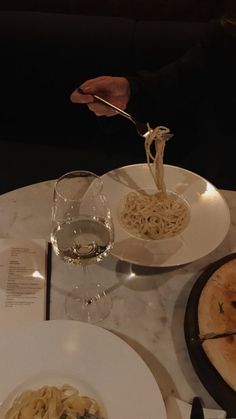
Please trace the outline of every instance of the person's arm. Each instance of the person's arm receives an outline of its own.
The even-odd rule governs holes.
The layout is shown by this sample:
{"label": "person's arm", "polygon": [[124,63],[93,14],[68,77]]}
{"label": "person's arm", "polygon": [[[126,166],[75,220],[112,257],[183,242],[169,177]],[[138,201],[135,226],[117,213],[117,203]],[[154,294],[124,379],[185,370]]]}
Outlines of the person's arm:
{"label": "person's arm", "polygon": [[122,109],[126,109],[138,119],[153,125],[169,123],[179,117],[183,118],[190,107],[196,103],[210,91],[212,85],[217,82],[221,83],[224,76],[225,63],[223,58],[226,54],[224,45],[228,45],[230,37],[226,32],[219,22],[212,22],[202,39],[180,59],[168,65],[153,73],[141,72],[132,77],[115,77],[103,76],[86,82],[80,86],[85,90],[86,95],[81,95],[77,92],[73,92],[71,96],[71,100],[78,103],[87,103],[88,107],[99,116],[102,115],[110,116],[114,115],[113,111],[99,104],[94,103],[91,94],[98,94]]}
{"label": "person's arm", "polygon": [[140,120],[159,123],[164,119],[171,119],[173,115],[177,112],[183,111],[195,102],[199,100],[201,96],[205,94],[208,84],[208,74],[205,62],[204,51],[200,43],[183,56],[181,59],[162,68],[158,72],[154,73],[141,72],[133,77],[128,77],[131,92],[130,99],[128,106],[128,112],[132,113]]}
{"label": "person's arm", "polygon": [[206,53],[203,42],[200,41],[182,57],[176,61],[166,66],[162,67],[159,71],[154,73],[142,71],[133,77],[128,77],[131,93],[130,101],[128,107],[128,111],[134,114],[137,118],[155,122],[159,122],[166,118],[170,119],[178,111],[183,110],[196,101],[206,92],[208,81],[208,75],[206,63]]}
{"label": "person's arm", "polygon": [[183,119],[185,112],[213,90],[217,90],[226,83],[228,70],[227,63],[235,50],[235,43],[232,47],[232,37],[219,22],[210,22],[206,32],[196,45],[178,60],[162,68],[157,72],[153,73],[141,72],[133,77],[128,77],[131,92],[127,110],[141,120],[156,124],[168,122],[174,119],[180,115]]}

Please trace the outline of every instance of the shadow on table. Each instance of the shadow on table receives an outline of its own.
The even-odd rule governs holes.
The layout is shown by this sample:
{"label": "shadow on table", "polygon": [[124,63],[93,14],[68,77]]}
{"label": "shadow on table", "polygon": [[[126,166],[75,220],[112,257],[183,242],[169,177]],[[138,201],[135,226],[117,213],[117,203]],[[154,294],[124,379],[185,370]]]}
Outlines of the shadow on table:
{"label": "shadow on table", "polygon": [[120,261],[118,261],[116,266],[116,270],[118,281],[119,279],[119,284],[136,291],[145,291],[155,289],[161,285],[166,282],[166,277],[162,274],[168,273],[174,270],[173,268],[157,268],[141,266],[128,263]]}

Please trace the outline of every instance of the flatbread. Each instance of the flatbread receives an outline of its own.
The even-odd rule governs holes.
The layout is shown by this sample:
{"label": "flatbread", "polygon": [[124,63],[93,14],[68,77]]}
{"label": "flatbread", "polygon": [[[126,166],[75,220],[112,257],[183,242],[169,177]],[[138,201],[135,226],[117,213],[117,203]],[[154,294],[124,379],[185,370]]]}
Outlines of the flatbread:
{"label": "flatbread", "polygon": [[[203,336],[210,334],[219,334],[232,332],[236,332],[236,258],[223,265],[214,272],[210,277],[203,288],[199,299],[198,310],[198,316],[199,334]],[[211,363],[221,376],[226,383],[236,392],[236,335],[232,335],[225,337],[220,337],[213,339],[207,339],[202,342],[202,347]]]}
{"label": "flatbread", "polygon": [[236,391],[236,335],[221,338],[205,340],[202,344],[202,346],[207,356],[211,363],[215,368],[224,380],[230,387]]}
{"label": "flatbread", "polygon": [[225,333],[231,331],[236,331],[236,258],[226,263],[216,270],[208,280],[202,291],[199,301],[198,308],[198,322],[200,335],[205,335],[211,333]]}

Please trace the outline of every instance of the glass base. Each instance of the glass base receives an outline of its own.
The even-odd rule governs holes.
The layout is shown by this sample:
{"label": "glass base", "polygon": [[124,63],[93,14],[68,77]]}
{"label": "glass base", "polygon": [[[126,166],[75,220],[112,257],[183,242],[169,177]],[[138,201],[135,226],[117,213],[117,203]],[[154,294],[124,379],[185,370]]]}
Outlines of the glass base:
{"label": "glass base", "polygon": [[86,286],[81,284],[82,285],[75,286],[65,300],[65,309],[67,317],[73,320],[77,320],[86,322],[91,323],[96,323],[106,318],[109,314],[111,310],[112,306],[112,300],[110,296],[106,293],[102,286],[98,284],[91,287]]}

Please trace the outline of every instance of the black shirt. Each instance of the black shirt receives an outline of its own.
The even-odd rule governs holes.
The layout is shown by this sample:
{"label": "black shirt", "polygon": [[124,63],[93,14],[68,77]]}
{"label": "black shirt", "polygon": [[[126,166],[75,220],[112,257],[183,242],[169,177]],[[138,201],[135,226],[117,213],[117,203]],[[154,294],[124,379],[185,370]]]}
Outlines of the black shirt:
{"label": "black shirt", "polygon": [[236,103],[236,40],[235,31],[231,29],[230,25],[226,25],[220,21],[214,21],[209,23],[208,27],[203,36],[196,45],[177,61],[160,69],[157,73],[153,73],[141,72],[133,77],[128,77],[131,87],[131,98],[128,106],[128,110],[141,120],[150,122],[154,126],[165,123],[171,124],[175,125],[176,120],[179,119],[184,123],[186,113],[191,109],[196,109],[196,105],[200,103],[207,98],[213,106],[218,110],[224,124],[230,124],[235,115]]}

